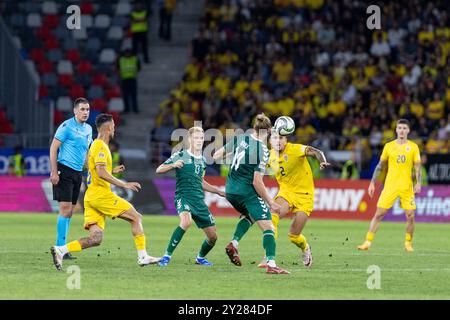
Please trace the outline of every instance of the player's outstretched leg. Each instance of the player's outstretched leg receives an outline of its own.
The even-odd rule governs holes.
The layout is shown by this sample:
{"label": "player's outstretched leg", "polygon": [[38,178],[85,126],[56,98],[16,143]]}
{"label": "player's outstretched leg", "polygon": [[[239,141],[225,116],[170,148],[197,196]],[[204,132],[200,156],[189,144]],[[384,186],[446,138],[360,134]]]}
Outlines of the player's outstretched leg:
{"label": "player's outstretched leg", "polygon": [[311,267],[313,262],[312,254],[311,251],[311,247],[308,243],[306,237],[301,233],[303,230],[309,216],[305,212],[298,211],[299,212],[294,212],[294,216],[293,221],[290,228],[289,237],[290,241],[299,248],[301,249],[303,263],[305,267]]}
{"label": "player's outstretched leg", "polygon": [[229,258],[232,263],[237,266],[242,266],[238,251],[238,243],[249,229],[253,223],[252,222],[249,218],[242,216],[236,227],[236,228],[235,232],[233,236],[233,240],[226,246],[225,251]]}
{"label": "player's outstretched leg", "polygon": [[190,212],[181,212],[179,216],[180,218],[180,224],[174,230],[170,239],[165,253],[157,265],[161,266],[167,266],[170,262],[172,255],[174,251],[181,241],[185,233],[192,224],[192,218]]}
{"label": "player's outstretched leg", "polygon": [[130,222],[131,226],[132,233],[134,237],[135,246],[138,254],[138,265],[141,266],[158,263],[161,258],[153,257],[147,254],[146,247],[146,239],[143,228],[142,223],[142,215],[139,213],[133,207],[118,216],[120,218],[129,222]]}
{"label": "player's outstretched leg", "polygon": [[84,238],[77,240],[71,242],[66,245],[60,246],[55,246],[51,247],[51,252],[53,259],[54,264],[57,270],[62,270],[62,263],[64,255],[68,253],[81,251],[82,249],[86,249],[90,247],[97,246],[101,244],[103,237],[103,229],[98,226],[98,225],[94,224],[89,226],[89,236]]}
{"label": "player's outstretched leg", "polygon": [[408,252],[413,252],[414,250],[412,244],[412,239],[414,231],[415,224],[414,219],[414,210],[406,210],[405,215],[406,213],[407,225],[405,239],[405,244],[404,242],[405,250]]}
{"label": "player's outstretched leg", "polygon": [[214,247],[217,240],[217,235],[216,228],[215,226],[211,226],[203,229],[207,237],[207,239],[203,242],[199,252],[196,258],[196,259],[195,263],[199,265],[210,266],[214,265],[204,257],[212,250],[213,246]]}
{"label": "player's outstretched leg", "polygon": [[286,270],[282,269],[277,266],[275,261],[276,247],[276,243],[273,229],[273,225],[271,220],[258,220],[257,223],[263,232],[263,246],[265,250],[265,254],[267,261],[266,273],[271,274],[290,274],[290,272]]}
{"label": "player's outstretched leg", "polygon": [[365,242],[357,247],[359,251],[360,250],[369,250],[374,239],[375,234],[377,231],[381,222],[385,215],[387,211],[387,209],[382,208],[378,207],[376,212],[370,223],[369,231],[367,232]]}

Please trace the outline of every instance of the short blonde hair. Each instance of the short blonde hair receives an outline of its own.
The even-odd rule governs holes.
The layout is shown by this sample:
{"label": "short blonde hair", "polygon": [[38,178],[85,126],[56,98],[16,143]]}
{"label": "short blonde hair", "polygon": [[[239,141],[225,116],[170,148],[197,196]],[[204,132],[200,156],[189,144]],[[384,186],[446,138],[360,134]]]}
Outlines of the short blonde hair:
{"label": "short blonde hair", "polygon": [[192,137],[192,136],[195,132],[199,132],[204,133],[204,132],[203,128],[196,126],[192,127],[188,130],[188,132],[190,137]]}
{"label": "short blonde hair", "polygon": [[266,129],[267,130],[271,128],[272,127],[271,120],[263,113],[261,113],[256,116],[253,127],[256,131],[262,130]]}

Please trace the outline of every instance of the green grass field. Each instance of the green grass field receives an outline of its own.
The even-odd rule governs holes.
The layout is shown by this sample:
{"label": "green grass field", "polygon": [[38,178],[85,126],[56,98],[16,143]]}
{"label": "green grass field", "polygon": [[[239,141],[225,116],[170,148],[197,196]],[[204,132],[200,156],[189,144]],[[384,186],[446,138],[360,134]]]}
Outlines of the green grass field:
{"label": "green grass field", "polygon": [[[297,250],[286,237],[290,221],[285,219],[280,222],[280,238],[277,243],[277,263],[291,271],[292,275],[266,275],[262,269],[255,268],[263,255],[261,233],[255,225],[240,243],[239,247],[243,266],[237,267],[231,264],[223,250],[231,237],[238,218],[217,218],[219,241],[208,257],[216,264],[210,268],[193,264],[197,251],[204,237],[202,231],[192,226],[177,249],[169,266],[164,268],[155,265],[142,268],[136,264],[136,254],[128,223],[120,220],[108,220],[103,245],[76,254],[77,260],[65,261],[64,270],[59,272],[53,266],[49,248],[54,243],[56,214],[20,214],[0,213],[0,299],[450,299],[450,293],[450,226],[435,224],[419,224],[416,228],[414,253],[406,253],[403,248],[404,223],[383,223],[370,252],[357,252],[356,247],[363,239],[368,223],[324,220],[310,220],[304,233],[312,245],[314,260],[313,268],[308,270],[303,267]],[[178,217],[146,216],[144,221],[149,255],[162,256],[172,231],[178,222]],[[367,268],[372,265],[380,266],[381,273],[381,290],[369,290],[366,285],[368,277]],[[81,289],[68,289],[66,283],[69,275],[66,268],[75,264],[79,266],[81,273]],[[82,228],[82,214],[73,217],[70,233],[70,240],[87,235]]]}

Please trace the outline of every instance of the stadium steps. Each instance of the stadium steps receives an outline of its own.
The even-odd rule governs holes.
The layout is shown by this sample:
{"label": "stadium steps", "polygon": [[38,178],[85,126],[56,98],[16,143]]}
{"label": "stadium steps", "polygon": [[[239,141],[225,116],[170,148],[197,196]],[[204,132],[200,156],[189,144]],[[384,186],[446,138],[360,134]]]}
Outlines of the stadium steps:
{"label": "stadium steps", "polygon": [[195,35],[198,28],[198,22],[204,6],[204,1],[192,0],[186,0],[179,3],[179,7],[173,17],[172,30],[172,40],[169,42],[159,39],[158,34],[159,20],[158,11],[155,2],[153,8],[153,14],[150,18],[149,31],[149,53],[152,64],[143,64],[138,81],[138,103],[141,112],[137,115],[123,115],[123,124],[119,127],[117,138],[121,146],[121,152],[125,159],[129,171],[127,177],[140,177],[154,175],[154,169],[150,167],[150,133],[153,127],[155,119],[158,113],[160,102],[169,97],[170,93],[181,79],[186,65],[189,61],[189,43]]}

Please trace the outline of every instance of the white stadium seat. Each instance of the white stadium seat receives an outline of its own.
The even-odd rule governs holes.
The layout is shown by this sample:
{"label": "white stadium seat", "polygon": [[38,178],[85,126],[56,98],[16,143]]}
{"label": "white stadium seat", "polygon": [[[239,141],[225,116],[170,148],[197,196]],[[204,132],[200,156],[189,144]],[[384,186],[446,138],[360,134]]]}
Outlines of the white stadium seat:
{"label": "white stadium seat", "polygon": [[64,112],[68,112],[72,111],[72,99],[71,101],[70,97],[58,97],[57,101],[56,106],[57,109]]}
{"label": "white stadium seat", "polygon": [[81,28],[91,28],[93,26],[94,20],[93,16],[92,15],[84,14],[82,15],[81,16]]}
{"label": "white stadium seat", "polygon": [[128,1],[121,1],[117,4],[116,11],[116,15],[128,15],[130,14],[132,10],[131,5]]}
{"label": "white stadium seat", "polygon": [[109,28],[111,21],[110,22],[110,17],[106,15],[102,14],[96,16],[94,22],[94,26],[97,28]]}
{"label": "white stadium seat", "polygon": [[114,50],[109,48],[106,48],[101,51],[99,60],[101,64],[102,63],[114,63],[116,60],[116,54]]}
{"label": "white stadium seat", "polygon": [[113,26],[108,30],[107,37],[109,39],[118,40],[123,38],[123,32],[122,28],[117,26]]}
{"label": "white stadium seat", "polygon": [[47,1],[43,3],[42,8],[42,12],[47,15],[48,14],[57,14],[58,12],[57,6],[55,2],[53,1]]}
{"label": "white stadium seat", "polygon": [[42,19],[40,14],[36,13],[32,13],[28,14],[26,23],[28,27],[35,28],[41,27],[42,23]]}
{"label": "white stadium seat", "polygon": [[109,103],[108,108],[109,111],[114,112],[123,112],[124,110],[124,103],[122,98],[112,98]]}
{"label": "white stadium seat", "polygon": [[71,61],[67,60],[62,60],[58,62],[57,69],[57,73],[60,74],[73,74],[73,67]]}

